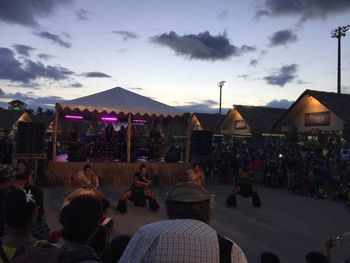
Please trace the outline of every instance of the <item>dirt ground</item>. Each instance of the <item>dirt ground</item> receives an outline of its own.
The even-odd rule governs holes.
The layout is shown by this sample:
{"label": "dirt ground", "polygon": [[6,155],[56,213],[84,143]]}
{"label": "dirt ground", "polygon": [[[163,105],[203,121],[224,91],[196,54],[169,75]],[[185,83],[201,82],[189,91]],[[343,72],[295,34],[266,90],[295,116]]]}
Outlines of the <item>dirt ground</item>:
{"label": "dirt ground", "polygon": [[[325,253],[324,243],[327,237],[335,237],[350,230],[350,215],[344,204],[327,200],[322,200],[291,194],[285,190],[260,187],[259,190],[262,201],[262,208],[251,207],[251,199],[237,198],[238,208],[225,208],[225,200],[233,187],[224,185],[209,185],[208,189],[216,195],[213,219],[211,224],[218,232],[231,238],[242,248],[250,262],[259,262],[260,252],[269,251],[276,253],[280,258],[281,262],[295,263],[304,262],[306,253],[312,251],[319,251]],[[132,203],[128,201],[128,213],[123,215],[111,213],[115,223],[117,234],[132,234],[142,225],[159,220],[166,219],[164,208],[165,193],[170,190],[170,187],[159,187],[152,189],[156,192],[161,208],[159,212],[153,212],[147,208],[134,207]],[[44,189],[45,194],[47,218],[52,230],[59,229],[58,215],[63,198],[74,189],[51,187]],[[110,187],[106,186],[101,189],[111,201],[114,207],[125,187]],[[333,250],[334,263],[339,262],[343,259],[350,256],[350,248],[343,244]]]}

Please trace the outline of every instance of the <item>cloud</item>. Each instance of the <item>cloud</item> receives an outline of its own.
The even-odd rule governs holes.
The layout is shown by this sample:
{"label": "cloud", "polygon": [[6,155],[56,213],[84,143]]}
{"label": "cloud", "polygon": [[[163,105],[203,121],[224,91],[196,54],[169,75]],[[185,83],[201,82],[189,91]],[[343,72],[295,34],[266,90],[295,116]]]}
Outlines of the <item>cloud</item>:
{"label": "cloud", "polygon": [[264,80],[266,80],[268,84],[272,85],[276,85],[282,87],[286,85],[288,83],[294,80],[296,77],[295,72],[296,74],[297,69],[297,65],[295,64],[290,64],[292,65],[287,65],[283,66],[274,74],[264,77]]}
{"label": "cloud", "polygon": [[75,12],[76,15],[78,20],[89,20],[88,16],[92,13],[91,12],[87,10],[84,9],[80,9],[76,11]]}
{"label": "cloud", "polygon": [[256,67],[259,61],[256,59],[251,59],[249,65],[249,66]]}
{"label": "cloud", "polygon": [[299,17],[301,21],[305,21],[311,19],[323,19],[329,16],[345,13],[349,12],[350,8],[350,1],[346,0],[286,0],[265,0],[262,8],[257,11],[256,17],[267,16],[294,16]]}
{"label": "cloud", "polygon": [[43,78],[57,80],[67,79],[71,75],[75,73],[66,68],[59,66],[52,66],[50,65],[46,66],[40,62],[35,62],[29,59],[24,60],[23,62],[15,58],[13,51],[7,48],[0,48],[0,79],[4,80],[24,82],[26,83],[39,78]]}
{"label": "cloud", "polygon": [[75,82],[70,84],[64,87],[67,88],[73,88],[71,87],[76,88],[80,88],[84,86],[82,84],[78,82]]}
{"label": "cloud", "polygon": [[[71,43],[63,40],[59,35],[50,33],[51,32],[44,31],[40,31],[42,32],[34,33],[34,34],[42,38],[50,40],[54,43],[57,44],[62,47],[67,48],[71,48]],[[67,35],[66,36],[67,38]]]}
{"label": "cloud", "polygon": [[82,73],[83,76],[91,78],[111,78],[111,76],[101,72],[95,71],[94,72],[90,72]]}
{"label": "cloud", "polygon": [[251,59],[249,65],[249,66],[254,67],[256,67],[261,60],[266,56],[267,52],[266,50],[261,50],[260,53],[259,57],[254,59]]}
{"label": "cloud", "polygon": [[212,36],[208,31],[203,32],[196,35],[195,34],[191,34],[179,36],[176,32],[172,31],[169,33],[165,33],[152,37],[151,40],[153,42],[170,48],[175,51],[176,55],[183,56],[190,59],[207,60],[224,60],[229,58],[232,56],[240,56],[242,53],[254,51],[256,48],[244,45],[240,48],[232,45],[227,37],[225,32],[216,36]]}
{"label": "cloud", "polygon": [[132,87],[127,89],[134,90],[141,91],[145,89],[138,87]]}
{"label": "cloud", "polygon": [[39,106],[43,108],[52,107],[57,103],[64,101],[65,100],[61,97],[57,96],[48,96],[42,97],[36,96],[31,92],[23,93],[19,92],[13,93],[6,93],[3,91],[2,98],[7,99],[16,99],[20,100],[24,102],[28,105],[29,108],[35,108],[39,107]]}
{"label": "cloud", "polygon": [[[216,101],[208,99],[209,100],[204,100],[197,102],[188,102],[183,105],[177,106],[175,107],[185,112],[189,112],[192,113],[196,112],[205,113],[218,113],[219,109],[218,107],[218,103]],[[223,108],[222,107],[222,112],[225,112],[229,109]]]}
{"label": "cloud", "polygon": [[230,10],[225,10],[221,12],[217,17],[219,20],[225,20],[227,18],[229,11]]}
{"label": "cloud", "polygon": [[290,107],[294,102],[295,101],[291,101],[284,99],[280,99],[282,100],[273,100],[269,102],[264,106],[268,107],[279,108],[284,108],[286,109]]}
{"label": "cloud", "polygon": [[242,74],[237,76],[239,78],[241,78],[246,80],[251,76],[248,74]]}
{"label": "cloud", "polygon": [[16,44],[14,45],[13,46],[18,54],[29,57],[30,56],[30,52],[35,51],[33,50],[37,50],[34,48],[26,45]]}
{"label": "cloud", "polygon": [[130,31],[125,31],[117,30],[115,31],[110,32],[116,34],[123,36],[122,37],[124,41],[128,41],[130,39],[136,39],[140,37],[137,34]]}
{"label": "cloud", "polygon": [[273,33],[269,38],[270,42],[270,46],[276,46],[285,45],[289,43],[296,42],[298,41],[298,39],[297,35],[290,30],[283,30]]}
{"label": "cloud", "polygon": [[47,54],[41,53],[42,54],[38,54],[38,57],[43,60],[48,60],[52,58],[53,58],[55,57]]}
{"label": "cloud", "polygon": [[50,15],[55,12],[58,7],[66,5],[72,2],[71,0],[2,0],[0,3],[0,20],[7,23],[18,24],[26,26],[37,26],[38,24],[37,19],[41,17],[45,17]]}

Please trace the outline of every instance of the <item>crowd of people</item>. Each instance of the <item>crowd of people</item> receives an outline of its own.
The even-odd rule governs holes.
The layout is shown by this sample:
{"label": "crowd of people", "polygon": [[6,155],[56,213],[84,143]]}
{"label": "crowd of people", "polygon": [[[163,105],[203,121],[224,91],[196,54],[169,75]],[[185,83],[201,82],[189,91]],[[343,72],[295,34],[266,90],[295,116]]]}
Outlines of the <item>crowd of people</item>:
{"label": "crowd of people", "polygon": [[[84,165],[83,170],[78,173],[75,179],[78,188],[66,198],[62,206],[59,217],[61,229],[53,231],[45,219],[44,198],[42,188],[33,184],[32,175],[23,161],[20,161],[16,171],[7,166],[0,169],[0,183],[1,217],[0,262],[84,262],[88,263],[99,262],[223,262],[244,263],[248,262],[243,250],[233,241],[221,235],[209,225],[212,218],[213,201],[214,195],[205,188],[205,175],[199,164],[194,164],[193,169],[187,170],[188,182],[175,185],[166,197],[166,209],[168,220],[159,221],[143,226],[132,236],[121,236],[115,235],[114,223],[110,215],[111,205],[109,201],[99,189],[98,177],[94,173],[90,164]],[[134,176],[134,181],[131,187],[124,192],[117,206],[117,211],[123,213],[127,211],[120,208],[120,202],[130,200],[137,206],[145,206],[147,199],[151,210],[155,211],[159,209],[154,192],[150,191],[151,179],[147,172],[147,166],[142,164],[139,170]],[[329,262],[326,256],[318,252],[310,252],[305,256],[306,263],[323,262]],[[277,255],[270,252],[262,252],[261,257],[261,263],[269,263],[280,262]],[[251,173],[247,171],[249,164],[245,162],[245,169],[240,169],[240,176],[245,180]],[[338,239],[328,240],[328,250],[337,245]],[[239,178],[233,192],[238,193],[235,189],[242,186]]]}
{"label": "crowd of people", "polygon": [[[161,262],[222,262],[245,263],[247,259],[242,249],[233,241],[221,235],[210,226],[214,197],[206,188],[207,183],[224,183],[233,185],[232,192],[225,202],[229,206],[237,206],[236,195],[253,198],[253,206],[260,207],[261,202],[256,185],[285,188],[292,193],[323,199],[331,198],[336,201],[350,202],[350,150],[346,144],[340,145],[329,143],[326,147],[283,144],[279,143],[261,144],[235,142],[216,149],[211,159],[201,164],[196,162],[186,173],[188,182],[175,185],[166,197],[166,211],[169,219],[142,226],[133,236],[115,236],[115,224],[111,216],[111,204],[99,187],[99,180],[90,164],[86,164],[74,179],[76,190],[67,196],[63,202],[59,217],[61,229],[52,231],[45,217],[44,193],[42,189],[34,183],[33,176],[23,160],[19,160],[16,171],[9,166],[3,166],[0,170],[0,236],[0,262]],[[141,164],[139,171],[135,173],[133,183],[122,195],[116,206],[115,212],[126,213],[128,200],[143,208],[147,203],[152,211],[156,211],[160,208],[154,193],[151,189],[152,181],[145,164]],[[327,255],[314,251],[306,254],[305,263],[330,262],[330,250],[339,243],[339,239],[331,239],[326,242]],[[260,259],[262,263],[280,262],[277,255],[270,252],[263,252]],[[345,234],[341,238],[350,240],[350,234]]]}
{"label": "crowd of people", "polygon": [[291,145],[284,143],[268,143],[260,144],[245,142],[235,142],[228,145],[218,147],[214,150],[211,159],[203,164],[205,168],[207,182],[212,183],[236,183],[239,179],[239,173],[240,169],[245,169],[250,171],[250,179],[254,185],[263,185],[269,187],[284,188],[294,194],[310,196],[315,198],[326,199],[343,202],[350,208],[350,148],[348,144],[343,144],[330,142],[324,146],[316,145],[295,144]]}

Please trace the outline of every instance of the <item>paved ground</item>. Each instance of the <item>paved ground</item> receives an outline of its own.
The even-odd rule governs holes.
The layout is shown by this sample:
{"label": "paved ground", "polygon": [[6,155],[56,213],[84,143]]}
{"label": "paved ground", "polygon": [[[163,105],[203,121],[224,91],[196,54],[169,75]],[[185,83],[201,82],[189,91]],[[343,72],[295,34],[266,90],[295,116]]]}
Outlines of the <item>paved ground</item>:
{"label": "paved ground", "polygon": [[[293,195],[284,190],[261,187],[259,191],[264,205],[260,208],[251,207],[251,199],[238,198],[238,208],[226,208],[224,202],[231,189],[231,186],[215,185],[209,185],[208,189],[216,195],[214,217],[211,223],[217,231],[231,238],[238,243],[245,252],[250,262],[259,262],[259,256],[262,251],[271,251],[279,255],[281,262],[292,263],[305,262],[304,258],[306,253],[313,250],[324,252],[324,242],[327,237],[333,237],[350,230],[350,214],[346,209],[344,204],[326,200],[319,200],[307,197]],[[118,234],[133,234],[141,225],[166,218],[163,199],[170,187],[159,187],[154,189],[156,191],[161,208],[159,212],[153,212],[148,209],[135,207],[129,202],[128,213],[124,215],[116,214],[111,215],[114,219]],[[68,194],[72,189],[62,188],[45,188],[47,213],[48,220],[53,229],[59,229],[58,216],[59,209],[64,196]],[[103,187],[102,189],[111,200],[115,203],[120,196],[125,187],[121,188]],[[338,262],[346,256],[350,257],[350,247],[346,248],[344,244],[334,250],[334,263]]]}

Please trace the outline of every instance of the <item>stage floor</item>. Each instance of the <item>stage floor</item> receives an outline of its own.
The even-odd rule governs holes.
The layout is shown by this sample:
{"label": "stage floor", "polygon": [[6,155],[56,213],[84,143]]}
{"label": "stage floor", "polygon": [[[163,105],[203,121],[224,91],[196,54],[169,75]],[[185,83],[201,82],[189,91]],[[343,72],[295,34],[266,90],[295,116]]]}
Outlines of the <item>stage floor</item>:
{"label": "stage floor", "polygon": [[[146,163],[150,175],[154,185],[173,185],[186,180],[185,171],[190,168],[189,164],[181,162],[177,163],[153,162],[143,162],[127,163],[112,161],[106,162],[89,162],[100,181],[101,185],[115,186],[126,185],[132,185],[134,173],[138,171],[141,163]],[[47,183],[52,186],[73,186],[75,177],[79,171],[83,169],[83,167],[86,162],[68,162],[65,156],[61,155],[56,158],[56,162],[50,162],[48,166],[47,175]]]}

